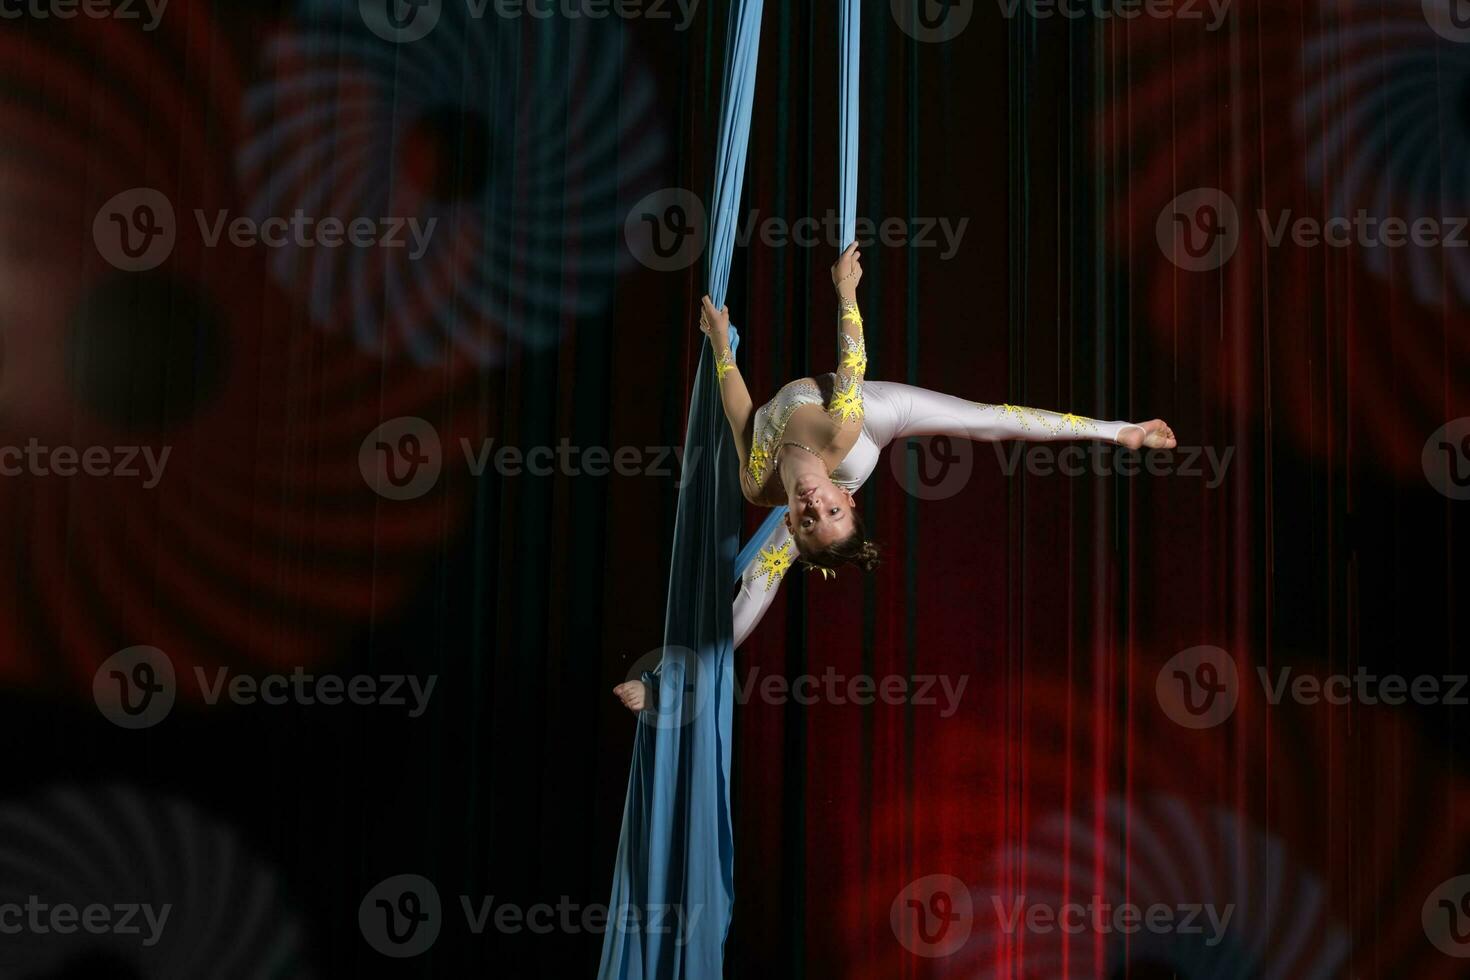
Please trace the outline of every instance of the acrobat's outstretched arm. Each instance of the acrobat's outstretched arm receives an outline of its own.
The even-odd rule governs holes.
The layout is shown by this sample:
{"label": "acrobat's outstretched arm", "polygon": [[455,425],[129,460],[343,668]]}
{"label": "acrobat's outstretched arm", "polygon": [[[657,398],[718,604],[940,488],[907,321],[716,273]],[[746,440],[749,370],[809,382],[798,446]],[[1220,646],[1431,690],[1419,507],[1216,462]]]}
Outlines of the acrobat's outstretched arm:
{"label": "acrobat's outstretched arm", "polygon": [[793,563],[796,553],[794,542],[784,523],[778,522],[758,545],[755,557],[739,570],[740,579],[733,606],[734,648],[738,649],[753,631],[777,596],[781,582]]}
{"label": "acrobat's outstretched arm", "polygon": [[842,254],[832,268],[832,280],[838,296],[839,312],[837,347],[839,360],[836,366],[833,395],[828,410],[831,416],[841,422],[861,420],[864,414],[863,389],[867,360],[863,329],[863,320],[856,298],[856,291],[863,275],[857,244],[853,243]]}
{"label": "acrobat's outstretched arm", "polygon": [[[715,369],[725,415],[732,431],[737,450],[737,458],[744,462],[749,456],[754,410],[753,402],[733,355],[729,342],[729,308],[716,309],[708,295],[702,298],[700,328],[709,340],[715,359]],[[741,465],[742,476],[746,468]]]}

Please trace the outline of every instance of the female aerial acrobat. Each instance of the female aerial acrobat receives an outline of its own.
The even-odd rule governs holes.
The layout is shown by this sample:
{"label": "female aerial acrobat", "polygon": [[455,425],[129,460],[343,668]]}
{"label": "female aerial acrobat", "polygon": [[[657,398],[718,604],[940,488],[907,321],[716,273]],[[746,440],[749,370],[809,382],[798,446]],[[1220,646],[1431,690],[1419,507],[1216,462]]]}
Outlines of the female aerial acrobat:
{"label": "female aerial acrobat", "polygon": [[[740,473],[742,492],[750,503],[765,508],[789,507],[787,515],[762,544],[758,558],[741,571],[741,586],[734,603],[734,646],[743,643],[774,598],[776,585],[795,560],[826,575],[849,563],[870,571],[878,564],[878,548],[867,540],[853,494],[873,472],[881,450],[897,438],[943,435],[981,441],[1055,441],[1088,437],[1132,448],[1173,449],[1177,443],[1172,429],[1159,418],[1143,423],[1110,422],[1010,405],[981,404],[903,384],[865,380],[867,361],[856,292],[862,273],[856,242],[844,251],[831,271],[839,306],[838,338],[840,361],[834,374],[801,378],[786,384],[772,400],[756,410],[728,343],[729,309],[716,310],[709,296],[703,297],[700,327],[712,344],[724,410],[744,465]],[[643,711],[646,701],[645,684],[635,679],[615,687],[614,692],[633,712]]]}

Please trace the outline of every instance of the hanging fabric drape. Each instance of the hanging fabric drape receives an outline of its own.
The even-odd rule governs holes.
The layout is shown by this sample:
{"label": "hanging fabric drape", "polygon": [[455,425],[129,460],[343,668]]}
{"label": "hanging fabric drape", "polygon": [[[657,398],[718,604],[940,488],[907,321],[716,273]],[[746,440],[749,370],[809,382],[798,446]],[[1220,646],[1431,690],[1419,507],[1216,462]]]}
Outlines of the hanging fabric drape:
{"label": "hanging fabric drape", "polygon": [[[709,345],[703,344],[689,412],[684,459],[697,461],[679,489],[662,660],[656,672],[644,676],[653,703],[639,718],[599,975],[600,980],[702,980],[720,977],[733,900],[733,847],[729,795],[733,696],[732,621],[729,584],[739,539],[741,496],[734,447],[724,416]],[[723,105],[710,216],[709,293],[717,308],[724,305],[733,255],[755,83],[763,0],[733,0],[729,21]],[[739,342],[732,328],[732,349]]]}
{"label": "hanging fabric drape", "polygon": [[[731,586],[736,574],[741,517],[740,466],[724,415],[709,345],[702,344],[682,457],[693,465],[679,490],[662,660],[656,671],[644,675],[652,703],[639,717],[599,973],[600,980],[709,980],[723,975],[723,952],[733,907],[733,839],[730,788],[734,680]],[[724,92],[710,220],[709,293],[717,308],[724,305],[734,248],[753,101],[763,0],[733,0],[728,29]],[[842,0],[842,210],[845,241],[852,240],[855,221],[858,0]],[[771,514],[763,530],[772,528],[784,511]],[[732,326],[731,348],[740,340]]]}

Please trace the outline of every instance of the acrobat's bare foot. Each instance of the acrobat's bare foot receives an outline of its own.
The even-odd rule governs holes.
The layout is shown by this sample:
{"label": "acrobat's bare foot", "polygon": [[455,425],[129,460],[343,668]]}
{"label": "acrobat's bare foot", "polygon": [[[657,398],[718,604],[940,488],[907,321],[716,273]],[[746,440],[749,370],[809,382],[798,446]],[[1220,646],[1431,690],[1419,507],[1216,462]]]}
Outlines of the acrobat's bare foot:
{"label": "acrobat's bare foot", "polygon": [[1155,419],[1144,423],[1132,424],[1123,428],[1117,438],[1118,443],[1133,451],[1142,448],[1157,449],[1174,449],[1177,445],[1177,440],[1172,429],[1162,419]]}
{"label": "acrobat's bare foot", "polygon": [[629,710],[636,714],[643,711],[647,705],[647,687],[642,681],[635,680],[626,682],[615,687],[613,692]]}

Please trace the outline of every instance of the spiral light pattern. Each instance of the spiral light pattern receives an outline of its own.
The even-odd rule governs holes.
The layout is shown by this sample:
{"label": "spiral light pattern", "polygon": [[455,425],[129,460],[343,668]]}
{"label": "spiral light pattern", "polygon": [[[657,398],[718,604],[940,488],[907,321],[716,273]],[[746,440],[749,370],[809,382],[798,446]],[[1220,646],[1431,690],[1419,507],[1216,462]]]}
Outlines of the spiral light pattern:
{"label": "spiral light pattern", "polygon": [[355,0],[307,0],[296,25],[269,42],[262,57],[268,78],[246,93],[246,132],[236,159],[255,216],[334,215],[347,220],[412,219],[430,233],[415,257],[413,248],[284,248],[270,266],[276,280],[304,299],[314,320],[329,331],[349,333],[362,351],[432,364],[457,353],[480,366],[500,362],[508,340],[543,347],[560,337],[565,320],[602,311],[622,252],[615,247],[624,207],[648,188],[663,159],[666,139],[656,123],[652,76],[628,56],[622,37],[599,21],[497,17],[493,5],[477,17],[466,4],[444,3],[430,33],[398,45],[368,30]]}

